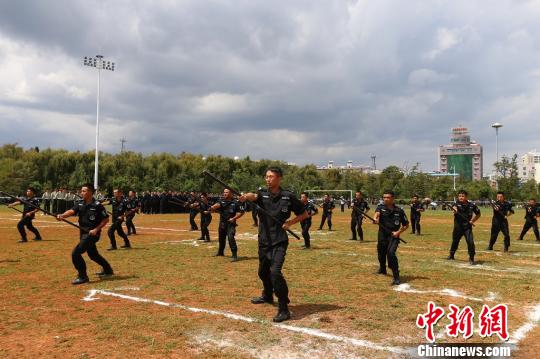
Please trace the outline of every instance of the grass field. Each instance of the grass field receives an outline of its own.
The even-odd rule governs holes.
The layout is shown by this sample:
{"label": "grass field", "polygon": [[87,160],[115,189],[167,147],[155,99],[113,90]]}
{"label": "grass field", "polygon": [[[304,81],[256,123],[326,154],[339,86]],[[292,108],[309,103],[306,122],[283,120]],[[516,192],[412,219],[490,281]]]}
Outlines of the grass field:
{"label": "grass field", "polygon": [[[376,255],[376,225],[365,224],[365,242],[349,241],[349,212],[335,214],[333,232],[312,230],[312,251],[299,250],[302,243],[291,238],[284,270],[290,289],[292,319],[281,326],[270,323],[277,309],[269,305],[250,305],[249,298],[260,294],[261,284],[257,276],[257,250],[256,233],[249,214],[242,218],[237,233],[241,261],[232,263],[228,257],[212,257],[217,247],[216,235],[217,215],[211,225],[212,242],[207,244],[195,241],[199,232],[189,232],[187,215],[139,215],[134,219],[139,233],[131,238],[134,249],[108,252],[109,242],[105,232],[97,246],[114,268],[116,276],[102,281],[92,273],[101,270],[85,255],[92,283],[79,286],[70,285],[76,274],[71,262],[71,248],[79,241],[76,230],[49,217],[38,215],[34,224],[41,230],[44,241],[20,244],[16,227],[19,214],[2,206],[0,210],[0,332],[1,336],[0,357],[116,358],[163,357],[235,357],[305,358],[322,357],[402,357],[417,345],[425,342],[424,331],[415,325],[417,315],[425,312],[428,300],[446,308],[452,303],[462,307],[469,304],[478,316],[484,303],[491,305],[503,303],[508,304],[510,340],[515,343],[514,357],[534,358],[540,349],[540,330],[537,326],[540,315],[540,246],[530,232],[524,241],[515,241],[523,223],[523,213],[519,211],[510,220],[512,241],[509,255],[502,253],[502,240],[500,236],[493,252],[486,251],[492,212],[486,208],[475,229],[478,265],[469,267],[465,241],[461,243],[454,262],[446,261],[451,240],[452,218],[449,212],[429,211],[422,218],[423,236],[403,235],[408,244],[401,244],[398,251],[403,284],[398,288],[390,286],[391,276],[374,275],[378,267]],[[451,339],[444,335],[445,319],[437,324],[438,343],[465,341],[461,338]],[[483,339],[476,332],[469,342],[498,342],[498,336]],[[313,227],[317,229],[319,219],[315,217]]]}

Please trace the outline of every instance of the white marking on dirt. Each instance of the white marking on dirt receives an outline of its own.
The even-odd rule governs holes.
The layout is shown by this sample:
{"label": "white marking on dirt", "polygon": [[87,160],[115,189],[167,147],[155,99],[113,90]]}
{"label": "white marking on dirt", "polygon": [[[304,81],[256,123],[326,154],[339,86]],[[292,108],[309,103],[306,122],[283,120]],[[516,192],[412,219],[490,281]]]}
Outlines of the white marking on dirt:
{"label": "white marking on dirt", "polygon": [[487,250],[477,250],[476,253],[489,254],[493,254],[493,255],[505,257],[506,256],[513,256],[528,257],[532,257],[536,258],[540,257],[540,255],[539,254],[527,253],[523,253],[520,251],[516,252],[512,252],[512,249],[508,252],[504,252],[497,250],[491,250],[493,251]]}
{"label": "white marking on dirt", "polygon": [[317,235],[321,236],[325,236],[330,235],[335,233],[337,231],[327,232],[317,231],[309,234],[313,235],[317,236]]}
{"label": "white marking on dirt", "polygon": [[527,334],[531,331],[537,326],[540,321],[540,303],[534,306],[528,314],[528,321],[517,329],[511,337],[508,343],[516,344],[525,338]]}
{"label": "white marking on dirt", "polygon": [[175,232],[189,232],[188,230],[180,229],[175,229],[159,227],[142,227],[138,226],[137,228],[139,229],[152,230],[168,231]]}
{"label": "white marking on dirt", "polygon": [[540,258],[540,255],[538,254],[519,253],[514,253],[510,252],[509,254],[513,256],[524,257]]}
{"label": "white marking on dirt", "polygon": [[473,270],[494,272],[505,273],[517,273],[532,274],[536,274],[540,273],[540,269],[538,270],[533,269],[529,268],[519,267],[497,268],[488,265],[482,264],[478,264],[472,265],[464,263],[455,263],[448,261],[436,260],[436,262],[448,265],[460,269]]}
{"label": "white marking on dirt", "polygon": [[534,270],[530,268],[510,267],[502,269],[496,268],[488,265],[480,264],[473,265],[463,264],[457,264],[456,266],[460,268],[470,269],[475,270],[483,270],[487,271],[508,273],[509,272],[519,273],[534,274],[539,274],[540,270]]}
{"label": "white marking on dirt", "polygon": [[[42,220],[34,219],[33,222],[36,223],[59,223],[55,220]],[[18,218],[10,218],[0,217],[0,220],[19,221],[21,217],[21,216],[22,215],[14,215]]]}
{"label": "white marking on dirt", "polygon": [[257,234],[249,233],[239,233],[241,234],[237,234],[236,237],[237,240],[256,240],[257,238]]}
{"label": "white marking on dirt", "polygon": [[189,244],[194,243],[194,240],[190,239],[185,239],[187,240],[178,240],[164,241],[154,242],[151,244]]}
{"label": "white marking on dirt", "polygon": [[540,248],[540,242],[535,241],[535,243],[522,243],[521,241],[519,242],[513,242],[514,245],[519,245],[530,246],[534,246],[538,248]]}
{"label": "white marking on dirt", "polygon": [[179,235],[178,233],[168,232],[156,232],[158,231],[152,232],[142,232],[140,231],[136,233],[139,235],[165,235],[178,237]]}
{"label": "white marking on dirt", "polygon": [[485,298],[479,298],[475,297],[467,296],[458,291],[451,289],[445,288],[441,290],[422,290],[414,289],[408,284],[401,284],[393,288],[395,291],[408,293],[423,294],[436,294],[467,299],[469,300],[476,301],[480,302],[493,301],[497,298],[496,294],[492,292],[488,292],[488,296]]}
{"label": "white marking on dirt", "polygon": [[92,301],[100,299],[96,295],[104,295],[142,303],[149,303],[172,308],[176,308],[196,313],[201,313],[224,317],[229,319],[251,323],[265,324],[269,324],[274,327],[294,332],[301,333],[308,335],[333,341],[337,341],[346,343],[360,347],[366,347],[372,349],[393,352],[391,353],[403,354],[407,352],[405,349],[398,347],[386,346],[365,340],[341,336],[328,333],[321,331],[321,330],[278,323],[269,323],[265,321],[232,313],[222,311],[191,307],[179,304],[132,296],[113,292],[105,290],[93,289],[88,291],[88,294],[81,300],[86,301]]}
{"label": "white marking on dirt", "polygon": [[141,289],[138,287],[117,287],[110,290],[118,291],[122,291],[121,290],[123,291],[128,290],[134,291],[138,291]]}
{"label": "white marking on dirt", "polygon": [[[39,224],[38,229],[47,228],[55,228],[66,227],[63,225],[40,225]],[[11,229],[16,228],[13,226],[0,226],[0,229]]]}

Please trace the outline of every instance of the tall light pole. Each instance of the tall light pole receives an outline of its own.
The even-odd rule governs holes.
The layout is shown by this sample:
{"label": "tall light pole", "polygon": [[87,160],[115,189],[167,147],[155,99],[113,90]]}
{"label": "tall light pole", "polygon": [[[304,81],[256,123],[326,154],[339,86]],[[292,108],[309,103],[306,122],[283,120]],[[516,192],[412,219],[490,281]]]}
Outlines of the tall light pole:
{"label": "tall light pole", "polygon": [[94,187],[97,191],[98,187],[98,179],[99,157],[99,124],[100,102],[100,78],[101,70],[107,70],[114,71],[115,67],[115,63],[110,61],[105,61],[102,55],[97,55],[94,57],[84,57],[84,65],[96,68],[98,70],[97,87],[97,94],[96,117],[96,127],[95,150],[95,160],[94,183]]}
{"label": "tall light pole", "polygon": [[[503,127],[503,125],[497,122],[491,125],[492,128],[495,128],[496,134],[496,163],[500,162],[499,161],[499,157],[498,140],[498,136],[499,128]],[[496,167],[495,178],[496,184],[496,188],[498,191],[498,176],[497,169]]]}
{"label": "tall light pole", "polygon": [[456,180],[455,165],[452,167],[453,171],[452,173],[453,179],[453,189],[455,193],[456,190]]}

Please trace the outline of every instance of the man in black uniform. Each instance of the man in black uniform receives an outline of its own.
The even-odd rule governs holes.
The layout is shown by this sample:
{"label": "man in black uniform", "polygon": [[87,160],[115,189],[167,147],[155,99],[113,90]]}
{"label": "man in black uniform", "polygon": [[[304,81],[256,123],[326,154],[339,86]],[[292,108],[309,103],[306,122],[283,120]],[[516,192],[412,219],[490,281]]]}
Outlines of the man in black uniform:
{"label": "man in black uniform", "polygon": [[325,193],[322,207],[323,211],[319,228],[319,230],[323,230],[322,229],[326,220],[328,220],[328,224],[329,230],[330,232],[332,229],[332,221],[331,223],[332,216],[332,212],[335,207],[334,202],[327,193],[326,195]]}
{"label": "man in black uniform", "polygon": [[190,205],[194,208],[199,212],[200,210],[201,216],[201,236],[199,240],[207,242],[210,242],[210,232],[208,229],[208,227],[212,221],[212,214],[210,211],[211,204],[208,200],[208,196],[206,192],[202,192],[199,197],[199,200]]}
{"label": "man in black uniform", "polygon": [[112,206],[112,222],[109,228],[107,233],[110,240],[111,246],[108,250],[116,250],[117,248],[115,235],[115,231],[124,241],[124,245],[120,248],[131,248],[130,242],[122,227],[122,224],[124,220],[127,207],[127,203],[122,194],[122,191],[118,189],[113,189],[113,198],[109,202]]}
{"label": "man in black uniform", "polygon": [[80,231],[80,243],[72,250],[72,261],[78,272],[78,277],[71,283],[75,285],[85,283],[89,281],[86,269],[86,264],[82,256],[83,252],[87,252],[90,259],[102,266],[102,271],[96,274],[100,276],[113,276],[113,271],[110,265],[98,252],[96,245],[100,238],[101,230],[108,222],[109,218],[106,210],[100,202],[93,200],[94,189],[91,184],[84,184],[81,189],[81,193],[82,201],[79,201],[73,208],[68,210],[62,214],[57,215],[57,219],[60,220],[77,214],[79,218],[79,225],[89,231],[87,232],[83,230]]}
{"label": "man in black uniform", "polygon": [[[35,188],[29,187],[26,192],[26,198],[23,199],[34,206],[24,203],[23,210],[22,219],[17,223],[17,228],[21,236],[19,243],[23,243],[28,242],[26,232],[24,227],[26,226],[28,230],[32,232],[35,236],[34,240],[38,241],[42,239],[40,234],[38,230],[33,226],[32,222],[35,217],[35,213],[39,212],[39,201],[35,197]],[[8,207],[13,207],[23,203],[20,201],[16,201],[8,205]]]}
{"label": "man in black uniform", "polygon": [[388,267],[393,271],[393,278],[392,285],[400,285],[400,280],[398,260],[396,254],[400,240],[400,234],[408,229],[409,222],[404,211],[394,204],[395,194],[391,191],[385,191],[383,194],[383,204],[378,205],[375,211],[374,219],[374,223],[379,224],[377,251],[380,266],[378,274],[386,274],[386,262],[388,262]]}
{"label": "man in black uniform", "polygon": [[194,206],[190,206],[197,202],[197,197],[195,193],[196,192],[191,191],[188,197],[188,201],[187,202],[189,206],[189,220],[191,228],[190,230],[193,231],[197,231],[198,229],[197,225],[195,221],[195,217],[197,216],[198,212],[195,208]]}
{"label": "man in black uniform", "polygon": [[523,240],[523,238],[532,226],[534,234],[536,238],[536,241],[540,241],[540,236],[539,232],[538,227],[537,217],[540,217],[540,206],[537,205],[536,199],[532,198],[533,199],[529,199],[528,203],[525,207],[525,223],[521,233],[518,240]]}
{"label": "man in black uniform", "polygon": [[139,213],[141,206],[140,202],[136,195],[134,191],[130,190],[128,194],[128,197],[126,201],[126,219],[127,235],[136,235],[136,229],[134,225],[133,220],[136,214]]}
{"label": "man in black uniform", "polygon": [[415,233],[419,236],[421,235],[421,228],[420,224],[421,214],[424,210],[424,208],[417,195],[412,196],[412,201],[410,205],[411,212],[410,213],[412,230],[412,234],[416,234]]}
{"label": "man in black uniform", "polygon": [[307,218],[300,222],[302,230],[302,236],[304,240],[304,244],[303,249],[310,249],[310,237],[309,230],[312,224],[312,217],[318,213],[318,209],[313,203],[309,201],[309,196],[307,192],[302,192],[300,200],[304,206],[304,209],[308,215]]}
{"label": "man in black uniform", "polygon": [[496,197],[496,201],[491,203],[493,210],[492,224],[491,231],[490,241],[487,250],[493,250],[493,246],[497,239],[499,232],[502,232],[504,237],[504,252],[508,252],[510,244],[510,239],[508,219],[506,219],[514,213],[511,203],[505,200],[504,192],[498,191]]}
{"label": "man in black uniform", "polygon": [[145,191],[141,202],[142,206],[142,213],[145,214],[150,214],[151,210],[151,204],[150,206],[151,200],[151,196],[149,191]]}
{"label": "man in black uniform", "polygon": [[210,208],[212,212],[220,212],[220,218],[218,232],[219,248],[215,256],[224,256],[224,251],[226,244],[226,240],[228,240],[230,249],[232,253],[232,260],[233,262],[238,260],[237,251],[237,246],[235,238],[236,230],[236,221],[245,214],[238,201],[234,199],[231,191],[227,189],[224,189],[222,198]]}
{"label": "man in black uniform", "polygon": [[201,211],[200,223],[201,229],[201,236],[200,240],[202,240],[206,242],[210,242],[210,236],[208,228],[212,220],[212,216],[210,210],[211,206],[208,199],[208,195],[203,191],[200,195],[200,200],[196,203],[196,207]]}
{"label": "man in black uniform", "polygon": [[[268,189],[260,189],[255,193],[247,193],[241,196],[238,200],[254,202],[271,215],[279,219],[279,223],[268,217],[263,213],[259,211],[259,232],[258,236],[259,254],[259,267],[258,274],[264,288],[261,296],[252,298],[251,302],[254,304],[273,303],[273,293],[277,296],[279,305],[277,315],[273,318],[273,322],[280,322],[290,319],[291,314],[288,308],[289,301],[287,284],[282,272],[288,245],[288,238],[286,230],[291,226],[308,218],[304,206],[292,192],[284,190],[279,186],[283,175],[281,169],[276,167],[269,167],[266,172],[265,178]],[[296,217],[290,220],[291,212],[295,213]]]}
{"label": "man in black uniform", "polygon": [[362,213],[367,213],[370,209],[367,202],[363,198],[361,192],[356,192],[355,197],[352,202],[352,207],[350,229],[351,227],[352,236],[351,240],[357,240],[357,233],[361,242],[364,238],[363,235],[363,231],[362,227],[363,217]]}
{"label": "man in black uniform", "polygon": [[476,221],[480,218],[481,213],[478,207],[467,199],[468,193],[464,190],[460,190],[458,193],[458,201],[453,204],[451,208],[454,213],[454,227],[452,237],[452,242],[449,255],[447,259],[450,260],[455,260],[454,255],[458,248],[460,240],[464,236],[467,244],[470,264],[474,266],[475,247],[472,229],[472,227]]}

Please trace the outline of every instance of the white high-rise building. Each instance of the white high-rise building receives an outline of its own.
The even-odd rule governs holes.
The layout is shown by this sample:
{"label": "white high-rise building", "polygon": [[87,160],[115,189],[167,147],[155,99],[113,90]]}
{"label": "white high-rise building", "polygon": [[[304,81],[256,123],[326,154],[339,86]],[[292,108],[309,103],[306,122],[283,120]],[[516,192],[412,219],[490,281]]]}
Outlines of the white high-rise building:
{"label": "white high-rise building", "polygon": [[538,183],[540,183],[540,153],[535,150],[527,153],[521,157],[521,159],[518,170],[518,177],[523,181],[527,181],[533,179]]}

